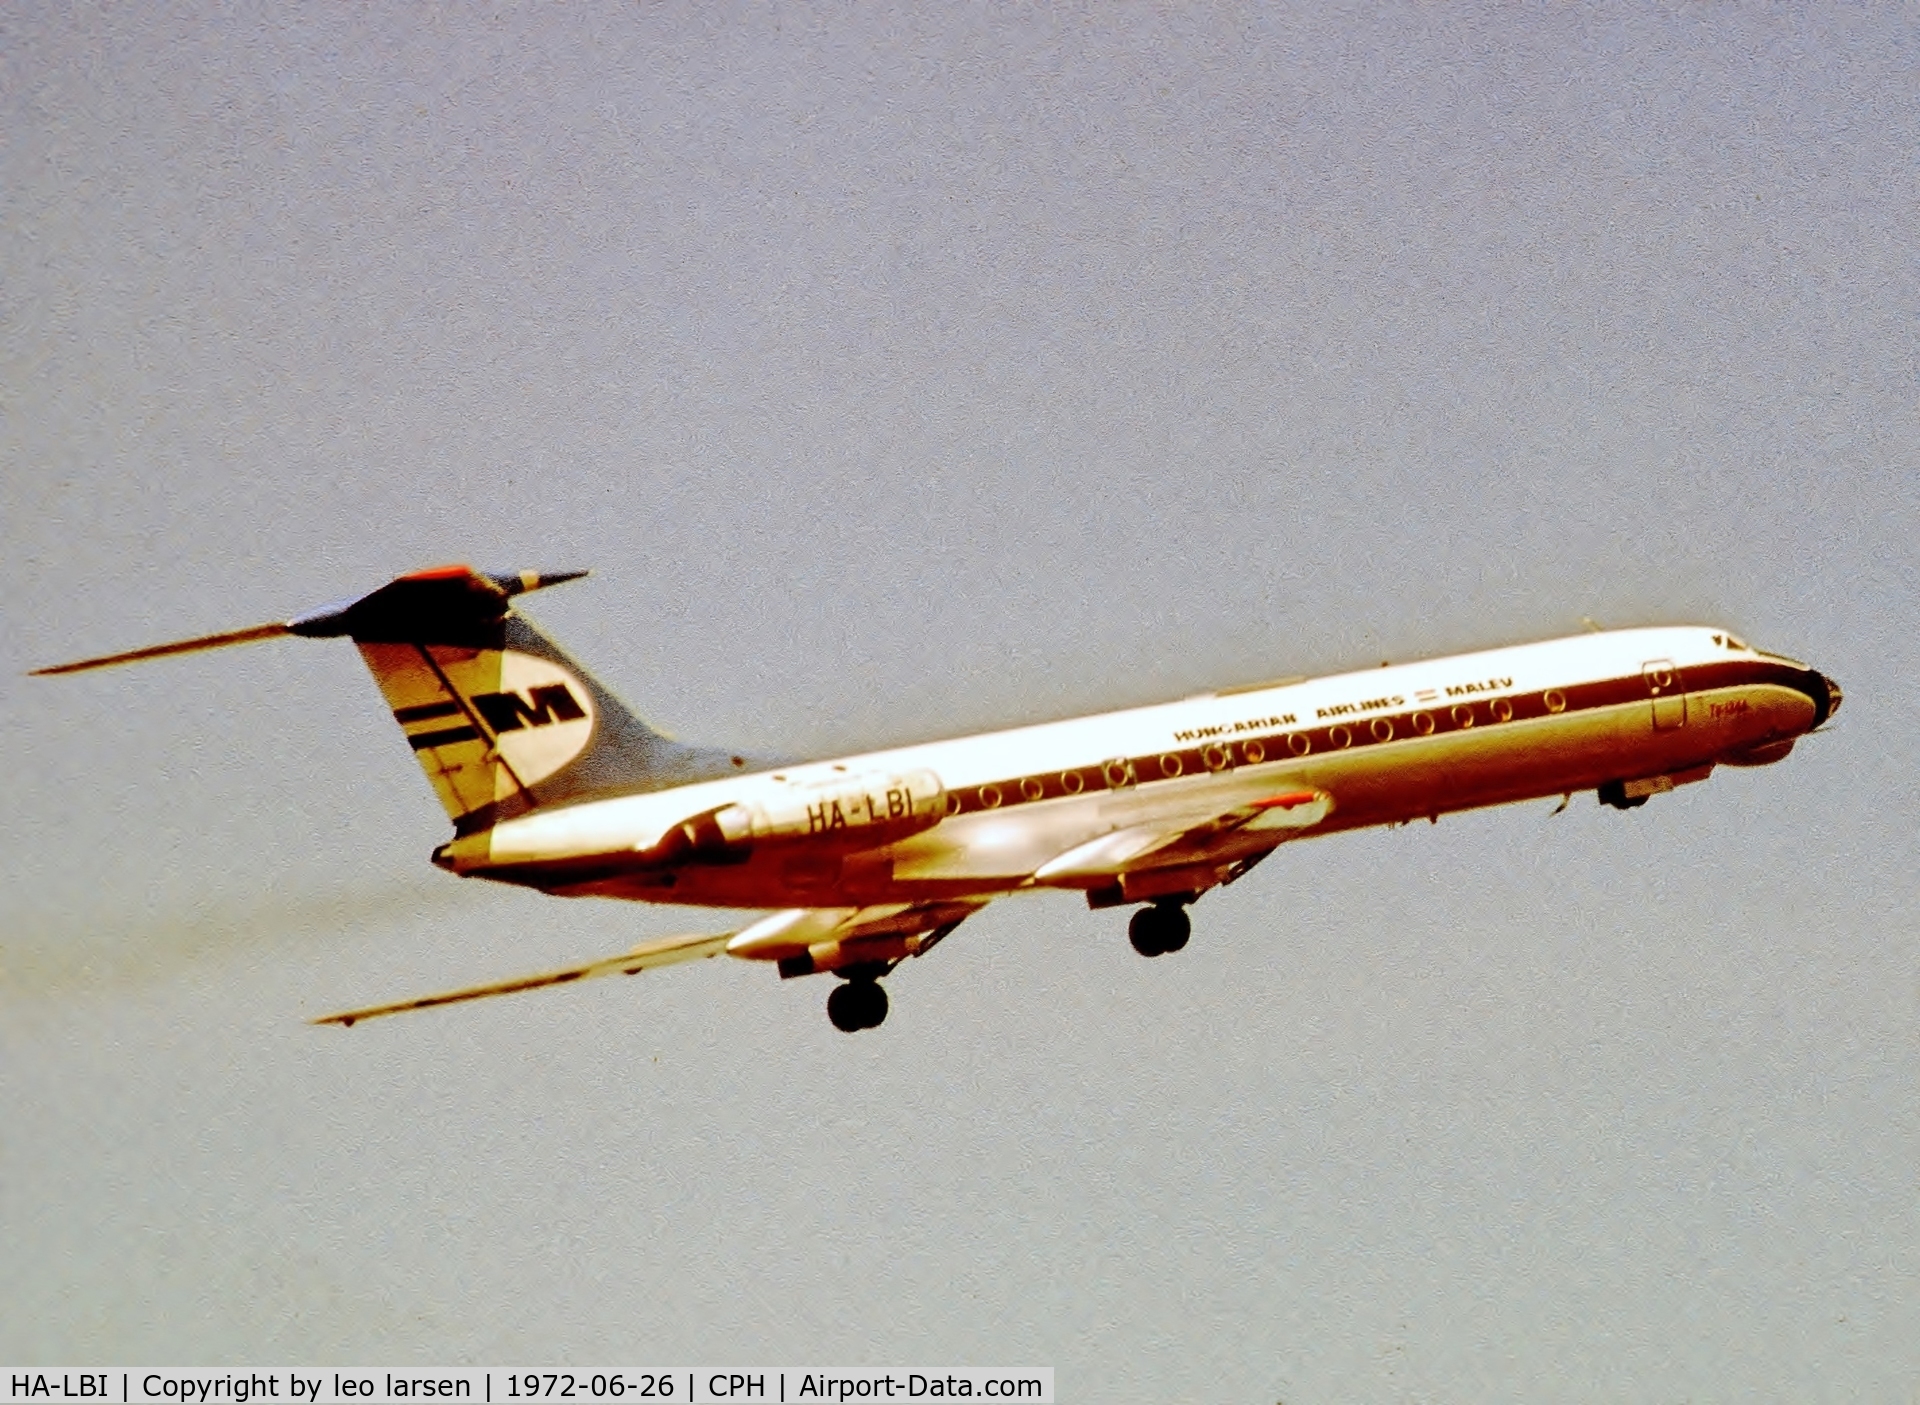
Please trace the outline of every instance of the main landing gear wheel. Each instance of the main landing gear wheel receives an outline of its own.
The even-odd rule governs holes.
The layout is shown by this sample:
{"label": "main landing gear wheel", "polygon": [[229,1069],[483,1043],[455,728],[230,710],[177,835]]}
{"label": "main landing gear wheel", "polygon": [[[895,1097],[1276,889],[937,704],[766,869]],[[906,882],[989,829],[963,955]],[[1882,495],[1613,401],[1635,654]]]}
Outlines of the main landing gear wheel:
{"label": "main landing gear wheel", "polygon": [[872,980],[849,980],[835,988],[828,997],[827,1010],[830,1020],[837,1029],[849,1033],[878,1027],[885,1019],[889,1008],[889,1000],[884,988]]}
{"label": "main landing gear wheel", "polygon": [[1191,931],[1191,922],[1183,906],[1171,903],[1162,903],[1143,908],[1134,914],[1129,925],[1129,939],[1135,950],[1144,956],[1153,957],[1182,950],[1187,945]]}

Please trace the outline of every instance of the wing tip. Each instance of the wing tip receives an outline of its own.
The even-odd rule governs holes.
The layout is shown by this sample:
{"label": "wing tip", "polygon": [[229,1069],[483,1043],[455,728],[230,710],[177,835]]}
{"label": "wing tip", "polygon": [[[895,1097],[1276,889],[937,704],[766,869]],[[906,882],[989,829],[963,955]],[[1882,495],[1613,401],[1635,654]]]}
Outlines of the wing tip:
{"label": "wing tip", "polygon": [[582,963],[576,966],[321,1016],[306,1021],[312,1026],[333,1025],[349,1028],[359,1021],[522,992],[611,975],[635,975],[649,969],[685,960],[720,955],[734,932],[683,934],[645,943],[622,955]]}

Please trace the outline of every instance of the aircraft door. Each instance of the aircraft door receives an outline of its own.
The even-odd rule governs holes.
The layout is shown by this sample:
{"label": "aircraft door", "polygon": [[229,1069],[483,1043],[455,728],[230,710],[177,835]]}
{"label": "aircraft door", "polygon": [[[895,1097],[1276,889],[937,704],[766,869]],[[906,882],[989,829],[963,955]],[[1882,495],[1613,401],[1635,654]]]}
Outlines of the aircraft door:
{"label": "aircraft door", "polygon": [[1682,728],[1686,721],[1686,700],[1681,672],[1671,660],[1654,660],[1644,664],[1642,670],[1652,704],[1652,725],[1655,732]]}

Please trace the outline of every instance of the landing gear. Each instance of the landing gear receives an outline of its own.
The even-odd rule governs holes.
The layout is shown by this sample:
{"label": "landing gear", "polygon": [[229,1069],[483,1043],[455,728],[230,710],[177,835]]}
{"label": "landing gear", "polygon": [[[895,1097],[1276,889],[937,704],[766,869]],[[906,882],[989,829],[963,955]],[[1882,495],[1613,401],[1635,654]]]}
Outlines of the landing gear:
{"label": "landing gear", "polygon": [[1191,922],[1183,906],[1177,903],[1163,902],[1142,908],[1133,915],[1129,925],[1129,938],[1133,948],[1143,956],[1153,957],[1182,950],[1187,945],[1191,931]]}
{"label": "landing gear", "polygon": [[889,1008],[889,1001],[885,989],[873,978],[856,978],[847,980],[832,991],[827,1000],[827,1012],[830,1020],[837,1029],[849,1033],[878,1027],[885,1019]]}
{"label": "landing gear", "polygon": [[1597,793],[1601,803],[1622,811],[1644,805],[1649,797],[1645,794],[1629,797],[1625,792],[1625,783],[1621,781],[1610,781],[1599,786]]}

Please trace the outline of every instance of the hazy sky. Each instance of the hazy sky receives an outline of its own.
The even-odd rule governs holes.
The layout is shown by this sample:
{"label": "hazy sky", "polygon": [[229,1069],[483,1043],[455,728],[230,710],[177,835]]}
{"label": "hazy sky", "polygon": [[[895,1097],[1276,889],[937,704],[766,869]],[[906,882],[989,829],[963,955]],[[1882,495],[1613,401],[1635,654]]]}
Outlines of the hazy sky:
{"label": "hazy sky", "polygon": [[[1908,702],[1919,659],[1919,25],[1899,7],[960,7],[17,5],[0,12],[0,722],[16,767],[0,841],[0,1359],[22,1362],[1055,1365],[1063,1401],[1904,1399],[1920,1376],[1920,748]],[[1216,685],[1633,623],[1719,622],[1837,676],[1848,693],[1836,727],[1770,770],[1728,771],[1632,813],[1542,804],[1300,845],[1198,907],[1191,947],[1151,963],[1067,894],[1000,903],[894,977],[886,1027],[848,1039],[822,1016],[826,986],[724,961],[338,1031],[309,1015],[602,954],[730,916],[555,899],[452,880],[426,863],[446,824],[348,646],[297,641],[77,679],[25,680],[28,667],[287,615],[447,560],[596,573],[529,610],[649,718],[689,739],[810,755],[1153,700]]]}

